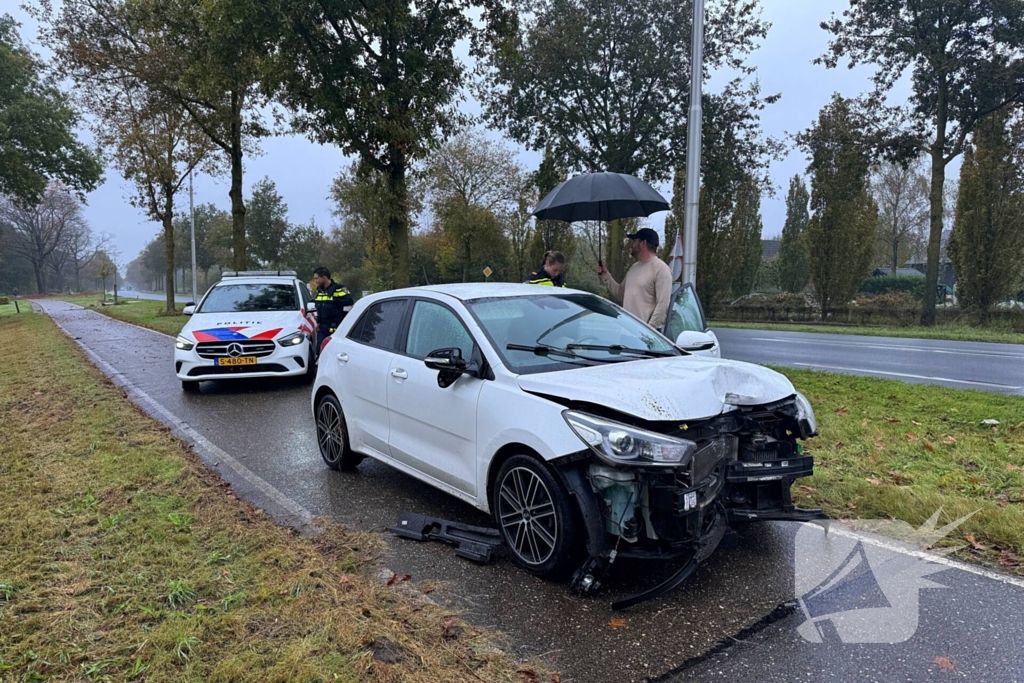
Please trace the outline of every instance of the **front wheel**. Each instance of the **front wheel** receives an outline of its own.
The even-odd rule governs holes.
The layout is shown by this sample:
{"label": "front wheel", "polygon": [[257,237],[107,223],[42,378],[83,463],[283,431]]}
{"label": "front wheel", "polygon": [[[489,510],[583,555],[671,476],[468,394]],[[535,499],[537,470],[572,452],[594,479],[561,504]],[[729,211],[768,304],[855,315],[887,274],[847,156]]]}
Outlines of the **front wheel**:
{"label": "front wheel", "polygon": [[195,381],[189,381],[181,380],[182,390],[186,393],[199,393],[200,389],[199,386],[199,382]]}
{"label": "front wheel", "polygon": [[365,457],[354,452],[350,449],[344,414],[339,401],[333,394],[326,394],[317,405],[316,414],[316,425],[319,450],[326,465],[333,470],[351,470],[360,464]]}
{"label": "front wheel", "polygon": [[566,577],[579,562],[583,545],[574,503],[564,485],[545,464],[527,455],[515,455],[503,464],[495,481],[491,495],[495,518],[512,558],[520,567],[537,576],[554,579]]}

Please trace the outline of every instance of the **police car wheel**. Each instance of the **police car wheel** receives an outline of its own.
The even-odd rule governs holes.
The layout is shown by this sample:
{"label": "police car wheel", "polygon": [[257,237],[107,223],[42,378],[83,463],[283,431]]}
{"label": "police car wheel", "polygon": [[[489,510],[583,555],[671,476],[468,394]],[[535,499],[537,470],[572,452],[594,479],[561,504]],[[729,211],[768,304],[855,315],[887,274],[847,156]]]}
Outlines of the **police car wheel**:
{"label": "police car wheel", "polygon": [[182,390],[186,393],[199,393],[199,382],[195,381],[186,381],[182,380]]}
{"label": "police car wheel", "polygon": [[333,470],[352,470],[365,458],[350,449],[346,424],[343,411],[339,402],[333,394],[326,394],[317,405],[316,414],[316,425],[319,450],[326,465]]}

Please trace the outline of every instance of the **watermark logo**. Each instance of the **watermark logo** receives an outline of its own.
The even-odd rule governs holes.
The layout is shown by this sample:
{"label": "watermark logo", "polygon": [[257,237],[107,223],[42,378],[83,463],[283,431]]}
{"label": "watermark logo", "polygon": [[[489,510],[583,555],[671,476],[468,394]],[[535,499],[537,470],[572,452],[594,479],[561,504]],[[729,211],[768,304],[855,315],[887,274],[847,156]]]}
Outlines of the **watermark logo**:
{"label": "watermark logo", "polygon": [[[872,542],[860,534],[836,533],[835,521],[823,529],[805,524],[797,531],[795,549],[795,590],[805,621],[797,628],[800,635],[809,642],[876,643],[902,643],[913,636],[918,628],[920,590],[947,587],[926,577],[948,568],[930,561],[918,551],[928,549],[971,517],[974,512],[936,530],[941,508],[917,530],[902,521],[880,520],[859,520],[853,525],[857,531],[880,535],[896,541]],[[932,551],[944,556],[957,548]]]}

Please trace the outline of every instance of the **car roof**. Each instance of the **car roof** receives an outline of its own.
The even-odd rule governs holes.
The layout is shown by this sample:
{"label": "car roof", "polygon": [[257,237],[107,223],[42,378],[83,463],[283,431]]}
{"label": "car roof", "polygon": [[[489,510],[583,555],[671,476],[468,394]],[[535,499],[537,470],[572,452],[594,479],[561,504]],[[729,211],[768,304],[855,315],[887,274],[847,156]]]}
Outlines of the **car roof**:
{"label": "car roof", "polygon": [[496,297],[501,298],[572,293],[581,293],[576,290],[537,285],[512,283],[457,283],[449,284],[429,285],[391,292],[391,294],[398,294],[413,295],[417,292],[427,291],[446,295],[462,301]]}
{"label": "car roof", "polygon": [[271,276],[231,276],[223,278],[213,286],[218,286],[232,284],[262,284],[266,283],[277,284],[292,284],[298,280],[293,276]]}

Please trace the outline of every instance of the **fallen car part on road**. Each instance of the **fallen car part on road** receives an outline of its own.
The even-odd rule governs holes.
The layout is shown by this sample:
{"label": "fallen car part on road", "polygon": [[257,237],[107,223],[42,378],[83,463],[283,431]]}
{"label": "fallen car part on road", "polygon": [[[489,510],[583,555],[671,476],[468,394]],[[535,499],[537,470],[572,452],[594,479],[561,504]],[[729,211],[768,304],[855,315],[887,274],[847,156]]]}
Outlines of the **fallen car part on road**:
{"label": "fallen car part on road", "polygon": [[502,536],[497,529],[467,525],[411,512],[401,512],[397,525],[387,530],[394,535],[419,541],[438,541],[455,547],[456,555],[485,564],[493,561],[493,552],[503,544]]}

